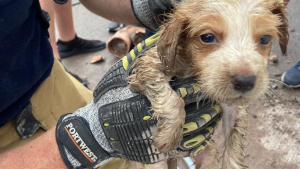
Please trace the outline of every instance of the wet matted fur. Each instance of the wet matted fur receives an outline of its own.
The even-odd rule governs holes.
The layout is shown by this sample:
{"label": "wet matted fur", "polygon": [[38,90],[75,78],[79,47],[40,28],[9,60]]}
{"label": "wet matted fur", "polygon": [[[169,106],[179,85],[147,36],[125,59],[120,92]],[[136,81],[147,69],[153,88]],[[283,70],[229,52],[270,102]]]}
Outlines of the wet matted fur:
{"label": "wet matted fur", "polygon": [[[247,133],[247,107],[250,102],[256,100],[267,91],[269,83],[267,68],[268,59],[271,49],[271,42],[261,45],[261,38],[266,35],[277,39],[281,45],[282,53],[286,53],[286,47],[289,37],[287,20],[285,14],[284,5],[277,0],[187,0],[176,5],[176,9],[172,14],[168,15],[169,19],[161,28],[158,45],[146,52],[144,56],[138,59],[134,65],[133,74],[129,77],[130,83],[129,87],[142,93],[149,99],[158,121],[156,134],[154,138],[154,145],[162,152],[167,152],[177,147],[183,136],[182,127],[185,119],[184,102],[170,87],[169,82],[173,77],[184,78],[194,76],[198,78],[198,82],[205,96],[222,104],[223,110],[223,126],[225,138],[225,150],[223,156],[223,168],[232,168],[236,169],[245,168],[244,159],[244,140]],[[248,76],[254,76],[256,80],[252,90],[242,92],[234,89],[232,78],[237,75]],[[212,144],[197,158],[197,167],[206,168],[213,168],[215,156],[206,154],[216,152]],[[212,43],[204,43],[200,37],[206,34],[214,35],[216,40]]]}

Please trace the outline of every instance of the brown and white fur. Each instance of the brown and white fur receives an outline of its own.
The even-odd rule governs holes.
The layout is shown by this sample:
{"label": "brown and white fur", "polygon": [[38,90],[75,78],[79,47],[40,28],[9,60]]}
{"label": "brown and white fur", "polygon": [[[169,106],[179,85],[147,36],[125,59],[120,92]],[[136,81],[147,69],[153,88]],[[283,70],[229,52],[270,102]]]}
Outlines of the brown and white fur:
{"label": "brown and white fur", "polygon": [[[184,102],[170,87],[169,82],[173,77],[184,78],[195,76],[205,95],[223,105],[223,125],[225,137],[225,150],[223,156],[223,168],[232,168],[237,169],[246,168],[244,161],[244,138],[247,133],[247,114],[246,107],[252,101],[257,99],[265,93],[268,88],[268,82],[267,63],[271,48],[271,43],[263,44],[259,43],[262,36],[269,35],[279,40],[284,53],[286,53],[286,46],[288,39],[288,27],[284,9],[284,5],[275,0],[187,0],[176,5],[176,10],[169,15],[169,19],[160,31],[160,39],[157,46],[146,52],[144,57],[138,59],[135,63],[133,73],[130,77],[130,88],[141,92],[151,101],[155,116],[158,120],[157,129],[154,139],[155,146],[162,152],[167,152],[177,147],[183,136],[182,128],[185,117]],[[237,76],[248,77],[255,77],[254,86],[251,90],[245,91],[236,90],[234,81]],[[213,34],[216,38],[216,43],[204,43],[199,37],[205,34]],[[201,168],[212,168],[214,156],[212,161],[202,160]],[[200,154],[199,159],[203,159]]]}

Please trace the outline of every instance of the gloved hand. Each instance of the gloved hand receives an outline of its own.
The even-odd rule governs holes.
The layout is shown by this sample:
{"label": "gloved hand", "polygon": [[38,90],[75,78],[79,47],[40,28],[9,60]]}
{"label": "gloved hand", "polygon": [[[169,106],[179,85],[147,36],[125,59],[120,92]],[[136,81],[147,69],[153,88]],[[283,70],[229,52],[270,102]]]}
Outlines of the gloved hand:
{"label": "gloved hand", "polygon": [[174,82],[172,85],[177,93],[182,96],[186,104],[186,122],[183,128],[184,132],[184,137],[178,148],[172,152],[163,154],[158,152],[153,145],[152,137],[155,132],[156,120],[151,118],[152,114],[150,102],[143,96],[139,94],[133,93],[127,88],[120,88],[109,91],[98,100],[96,92],[94,100],[85,107],[78,110],[73,114],[63,116],[57,126],[57,141],[64,161],[69,168],[88,168],[101,165],[116,157],[126,158],[135,161],[146,163],[153,163],[167,159],[170,157],[195,156],[203,150],[215,128],[220,117],[221,110],[219,106],[213,104],[209,101],[200,101],[197,108],[196,97],[198,94],[198,87],[194,85],[195,81],[187,79],[178,83]]}
{"label": "gloved hand", "polygon": [[182,1],[180,0],[131,0],[132,8],[135,16],[140,23],[147,28],[153,30],[157,30],[161,24],[163,20],[163,16],[162,14],[171,12],[171,9],[175,8],[174,7],[174,3]]}
{"label": "gloved hand", "polygon": [[195,101],[198,95],[200,90],[193,79],[177,80],[170,82],[173,89],[184,99],[186,106],[186,122],[183,128],[184,132],[184,136],[182,141],[177,149],[171,152],[165,153],[159,153],[155,148],[152,141],[157,121],[152,116],[151,105],[145,96],[134,92],[127,88],[128,82],[126,79],[131,73],[133,65],[136,59],[143,56],[143,52],[154,46],[158,39],[158,35],[155,35],[135,47],[131,52],[116,63],[106,74],[96,87],[93,100],[86,106],[78,110],[73,114],[69,114],[61,117],[57,125],[56,132],[56,137],[60,152],[63,159],[68,168],[86,168],[97,167],[116,157],[127,158],[127,159],[144,163],[153,163],[173,157],[194,156],[198,154],[205,146],[216,126],[217,122],[221,115],[221,108],[208,100]]}

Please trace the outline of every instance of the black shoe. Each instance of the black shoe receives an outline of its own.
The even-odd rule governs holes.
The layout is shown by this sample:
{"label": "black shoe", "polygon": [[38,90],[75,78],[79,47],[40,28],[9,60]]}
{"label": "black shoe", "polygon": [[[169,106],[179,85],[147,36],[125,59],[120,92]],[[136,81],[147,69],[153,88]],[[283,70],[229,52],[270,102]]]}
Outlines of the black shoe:
{"label": "black shoe", "polygon": [[93,52],[103,49],[106,47],[106,43],[98,40],[87,40],[77,37],[77,34],[74,39],[70,41],[66,42],[59,40],[58,39],[57,43],[59,54],[61,58],[65,58],[70,57],[75,55],[84,53]]}
{"label": "black shoe", "polygon": [[111,21],[110,21],[108,25],[108,31],[112,33],[116,32],[126,26],[124,25],[126,24],[121,24]]}

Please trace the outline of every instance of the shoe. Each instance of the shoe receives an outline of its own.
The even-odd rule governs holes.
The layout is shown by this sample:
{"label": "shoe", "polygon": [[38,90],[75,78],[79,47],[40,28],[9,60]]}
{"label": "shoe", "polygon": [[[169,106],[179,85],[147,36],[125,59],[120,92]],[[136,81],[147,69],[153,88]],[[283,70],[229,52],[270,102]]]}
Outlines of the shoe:
{"label": "shoe", "polygon": [[281,79],[282,79],[283,83],[284,83],[288,86],[292,88],[296,88],[300,87],[300,61],[298,62],[284,73]]}
{"label": "shoe", "polygon": [[121,24],[114,22],[110,21],[108,25],[108,31],[112,33],[116,32],[126,26],[124,25],[126,24]]}
{"label": "shoe", "polygon": [[101,50],[105,48],[106,47],[106,43],[98,40],[86,40],[81,38],[76,35],[74,39],[70,41],[66,42],[59,40],[57,41],[58,51],[61,58],[65,58],[73,56],[79,54],[93,52]]}

